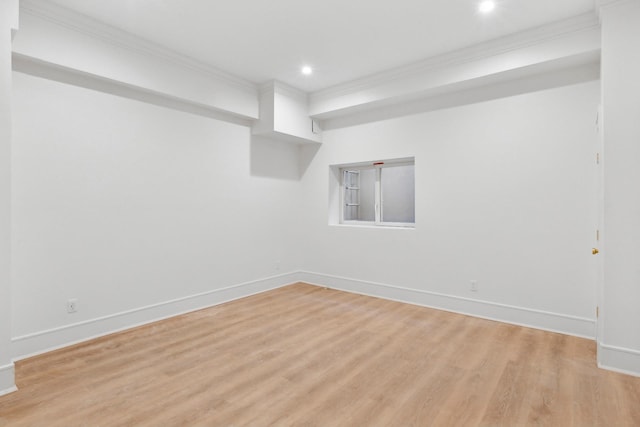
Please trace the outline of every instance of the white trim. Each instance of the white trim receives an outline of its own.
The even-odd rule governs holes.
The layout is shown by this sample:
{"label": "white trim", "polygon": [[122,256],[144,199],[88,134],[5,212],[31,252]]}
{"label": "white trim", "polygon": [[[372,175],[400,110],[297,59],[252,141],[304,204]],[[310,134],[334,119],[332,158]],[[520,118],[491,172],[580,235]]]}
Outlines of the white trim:
{"label": "white trim", "polygon": [[[253,295],[299,282],[426,307],[527,327],[590,339],[594,339],[595,319],[569,315],[446,294],[312,272],[297,271],[201,293],[90,320],[13,338],[12,349],[15,360],[19,360],[120,331]],[[640,351],[606,344],[598,342],[598,368],[640,377]],[[14,364],[0,366],[0,396],[18,389],[9,383],[14,379]]]}
{"label": "white trim", "polygon": [[422,74],[437,68],[467,63],[528,47],[575,33],[599,27],[599,22],[595,13],[589,12],[568,19],[498,38],[454,51],[439,55],[405,66],[386,71],[310,93],[311,102],[343,95],[363,90],[370,89],[379,85],[418,74]]}
{"label": "white trim", "polygon": [[372,222],[368,223],[364,223],[364,221],[346,221],[342,223],[329,223],[328,225],[331,227],[360,228],[358,229],[376,229],[399,230],[415,230],[416,228],[412,223],[411,226],[394,226],[380,225],[376,225]]}
{"label": "white trim", "polygon": [[15,367],[13,362],[6,365],[0,366],[0,396],[2,396],[18,390],[15,384]]}
{"label": "white trim", "polygon": [[415,156],[408,156],[404,157],[389,159],[380,159],[354,162],[335,164],[329,166],[333,168],[346,169],[368,169],[373,168],[376,163],[384,163],[384,165],[402,165],[415,164]]}
{"label": "white trim", "polygon": [[600,23],[602,25],[603,15],[608,12],[608,11],[620,6],[625,7],[629,6],[638,5],[637,0],[596,0],[597,5],[596,6],[597,15]]}
{"label": "white trim", "polygon": [[598,341],[598,367],[608,370],[633,376],[640,377],[640,351],[623,347],[608,345]]}
{"label": "white trim", "polygon": [[635,1],[637,0],[596,0],[598,5],[598,7],[609,6],[625,2]]}
{"label": "white trim", "polygon": [[275,93],[282,94],[290,98],[292,98],[300,102],[304,103],[308,105],[308,93],[277,80],[272,80],[270,87]]}
{"label": "white trim", "polygon": [[14,360],[19,360],[131,328],[242,298],[284,286],[297,282],[297,273],[293,272],[239,284],[209,291],[101,317],[12,338],[12,353]]}
{"label": "white trim", "polygon": [[277,93],[283,94],[291,98],[307,103],[308,101],[308,93],[277,80],[270,80],[258,86],[258,91],[260,95],[268,94]]}
{"label": "white trim", "polygon": [[324,287],[406,303],[497,321],[585,338],[594,339],[595,335],[595,319],[581,317],[510,305],[488,301],[478,300],[434,292],[360,280],[310,272],[299,272],[299,281]]}
{"label": "white trim", "polygon": [[638,0],[596,0],[597,5],[596,8],[599,12],[602,8],[606,8],[626,3],[632,3]]}
{"label": "white trim", "polygon": [[18,389],[15,385],[11,387],[6,389],[0,390],[0,396],[4,396],[4,395],[12,393],[18,391]]}
{"label": "white trim", "polygon": [[357,106],[351,104],[336,112],[332,110],[335,106],[328,107],[326,118],[321,121],[325,131],[354,126],[445,109],[468,105],[555,88],[588,82],[600,79],[600,51],[558,60],[550,61],[529,67],[526,72],[508,73],[493,77],[481,78],[481,82],[467,86],[461,86],[453,90],[448,86],[442,92],[438,89],[414,98],[399,98],[392,100],[381,100],[378,105],[374,102]]}
{"label": "white trim", "polygon": [[[337,169],[339,178],[340,200],[339,225],[375,227],[400,228],[415,228],[415,222],[396,222],[382,221],[383,213],[382,170],[386,168],[401,166],[411,166],[415,167],[415,157],[409,157],[384,160],[372,161],[341,165],[330,165],[330,168]],[[367,170],[375,170],[374,195],[374,221],[364,220],[345,220],[346,194],[347,190],[360,190],[360,181],[357,188],[347,188],[345,180],[345,173],[357,171],[357,173]],[[360,200],[360,193],[358,193],[358,203]]]}
{"label": "white trim", "polygon": [[221,108],[196,102],[192,100],[171,95],[122,82],[49,62],[33,57],[14,52],[12,52],[12,70],[18,72],[55,81],[95,90],[101,92],[136,100],[143,102],[232,123],[247,127],[250,127],[254,119],[253,117]]}
{"label": "white trim", "polygon": [[32,15],[74,31],[96,38],[116,46],[126,48],[141,53],[157,57],[208,75],[245,89],[252,93],[256,91],[257,85],[249,81],[197,60],[166,48],[160,45],[146,40],[127,32],[106,24],[62,6],[47,1],[37,0],[20,0],[20,13]]}

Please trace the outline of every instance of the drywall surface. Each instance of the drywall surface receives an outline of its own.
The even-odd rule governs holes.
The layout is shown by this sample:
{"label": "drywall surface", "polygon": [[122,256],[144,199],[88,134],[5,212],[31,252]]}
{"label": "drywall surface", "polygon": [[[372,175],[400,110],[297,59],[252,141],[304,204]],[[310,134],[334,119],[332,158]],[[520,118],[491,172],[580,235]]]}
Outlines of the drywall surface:
{"label": "drywall surface", "polygon": [[[93,76],[145,91],[246,118],[258,118],[258,91],[252,84],[205,67],[197,63],[190,63],[183,57],[166,58],[171,54],[154,45],[139,45],[127,34],[105,26],[84,16],[65,11],[56,11],[55,5],[45,4],[43,10],[23,5],[20,30],[16,36],[13,49],[16,54],[59,67],[74,70],[82,74]],[[133,48],[124,47],[129,45],[138,46]]]}
{"label": "drywall surface", "polygon": [[[281,156],[297,157],[297,146],[283,144],[260,152],[267,165],[276,161],[278,170],[263,167],[255,174],[251,164],[251,142],[248,128],[14,72],[13,207],[13,339],[61,327],[297,270],[296,234],[290,225],[299,219],[291,209],[292,197],[299,187],[297,161],[278,162]],[[67,300],[76,298],[77,313],[67,314]]]}
{"label": "drywall surface", "polygon": [[11,121],[11,87],[12,83],[11,60],[11,35],[15,25],[13,18],[17,16],[16,10],[17,2],[2,1],[0,5],[0,395],[15,389],[14,376],[14,369],[10,352],[10,331],[11,285],[10,281],[11,261],[10,242],[11,228],[10,207],[11,199],[10,195],[11,187],[11,140],[12,136]]}
{"label": "drywall surface", "polygon": [[[23,344],[39,334],[206,292],[300,270],[293,278],[388,297],[586,336],[594,335],[595,265],[590,253],[596,224],[595,115],[599,101],[599,83],[595,81],[454,108],[326,131],[324,145],[302,146],[250,138],[250,129],[14,72],[13,211],[13,336],[25,354],[51,342],[53,347],[63,339]],[[415,157],[416,227],[412,229],[357,227],[329,225],[330,179],[330,165]],[[67,299],[77,298],[78,313],[67,314]],[[80,328],[69,340],[91,336]],[[470,281],[477,281],[478,291],[470,291]],[[381,284],[386,292],[371,291]]]}
{"label": "drywall surface", "polygon": [[[385,297],[407,299],[392,292],[394,287],[477,301],[557,315],[582,322],[581,330],[568,330],[550,323],[544,327],[594,337],[595,267],[590,251],[595,237],[596,212],[595,181],[596,114],[599,101],[599,82],[584,83],[444,110],[326,131],[320,148],[302,148],[301,163],[306,166],[302,179],[301,203],[306,239],[303,270],[317,274],[316,279],[339,282],[344,279],[360,291],[368,293],[378,285],[385,285]],[[330,165],[408,157],[415,158],[416,229],[379,228],[330,225],[328,207],[332,196]],[[478,291],[470,291],[471,280],[477,281]],[[510,321],[526,323],[516,317]]]}
{"label": "drywall surface", "polygon": [[603,42],[602,65],[602,88],[604,123],[603,129],[604,149],[604,246],[602,254],[604,258],[603,321],[603,333],[600,338],[601,344],[600,362],[606,366],[640,375],[640,312],[638,305],[640,298],[640,270],[638,261],[640,257],[640,195],[638,191],[640,152],[640,52],[637,48],[640,44],[640,1],[615,2],[602,10],[602,38]]}

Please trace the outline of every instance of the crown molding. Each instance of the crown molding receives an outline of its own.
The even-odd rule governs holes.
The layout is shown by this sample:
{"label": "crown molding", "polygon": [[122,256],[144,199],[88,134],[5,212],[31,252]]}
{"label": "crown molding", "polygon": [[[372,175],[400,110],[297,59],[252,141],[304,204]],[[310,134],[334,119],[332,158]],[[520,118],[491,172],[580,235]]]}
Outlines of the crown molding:
{"label": "crown molding", "polygon": [[159,58],[201,73],[214,78],[255,93],[258,85],[185,55],[176,52],[165,47],[142,38],[61,6],[42,0],[20,0],[20,13],[26,14],[40,18],[68,29],[103,41],[119,47],[124,48],[143,54]]}
{"label": "crown molding", "polygon": [[596,7],[599,8],[611,6],[616,4],[629,3],[638,2],[638,0],[596,0]]}
{"label": "crown molding", "polygon": [[392,103],[384,103],[372,107],[366,106],[361,109],[353,108],[346,112],[325,115],[321,123],[323,130],[331,130],[439,110],[484,102],[496,99],[520,95],[525,93],[584,83],[599,79],[600,75],[599,54],[589,53],[575,58],[536,65],[527,69],[512,73],[503,74],[499,79],[490,79],[479,82],[475,85],[444,91],[438,93]]}
{"label": "crown molding", "polygon": [[249,127],[255,118],[191,100],[139,87],[86,72],[48,62],[32,57],[12,52],[12,69],[22,73],[55,81],[135,100],[197,115]]}
{"label": "crown molding", "polygon": [[[442,68],[476,61],[561,38],[571,34],[594,29],[600,26],[598,16],[593,12],[589,12],[571,18],[499,38],[440,55],[434,56],[418,62],[365,77],[314,92],[309,95],[312,100],[329,98],[348,94],[357,91],[370,89],[375,86]],[[613,0],[617,1],[629,1],[627,0]]]}
{"label": "crown molding", "polygon": [[308,101],[309,94],[304,91],[277,80],[271,80],[264,83],[259,86],[259,93],[261,96],[264,95],[278,93],[283,94],[291,98],[307,103]]}
{"label": "crown molding", "polygon": [[613,7],[628,4],[634,4],[632,3],[640,4],[640,0],[595,0],[596,5],[597,15],[601,23],[602,20],[602,15],[604,11]]}
{"label": "crown molding", "polygon": [[299,89],[282,82],[275,80],[273,83],[273,89],[277,92],[284,94],[292,98],[297,99],[304,102],[308,102],[308,93]]}
{"label": "crown molding", "polygon": [[274,90],[276,85],[276,81],[274,80],[270,80],[270,81],[263,83],[259,85],[258,90],[259,94],[272,93]]}

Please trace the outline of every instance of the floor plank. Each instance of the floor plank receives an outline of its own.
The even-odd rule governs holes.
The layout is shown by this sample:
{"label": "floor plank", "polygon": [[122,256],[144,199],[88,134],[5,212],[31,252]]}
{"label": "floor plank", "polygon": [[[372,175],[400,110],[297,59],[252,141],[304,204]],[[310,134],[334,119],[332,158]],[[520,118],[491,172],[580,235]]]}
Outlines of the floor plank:
{"label": "floor plank", "polygon": [[640,379],[598,369],[595,364],[595,343],[588,340],[312,286],[300,283],[196,312],[136,328],[18,362],[16,366],[18,392],[0,398],[0,426],[183,426],[187,425],[246,426],[289,425],[326,426],[640,426]]}

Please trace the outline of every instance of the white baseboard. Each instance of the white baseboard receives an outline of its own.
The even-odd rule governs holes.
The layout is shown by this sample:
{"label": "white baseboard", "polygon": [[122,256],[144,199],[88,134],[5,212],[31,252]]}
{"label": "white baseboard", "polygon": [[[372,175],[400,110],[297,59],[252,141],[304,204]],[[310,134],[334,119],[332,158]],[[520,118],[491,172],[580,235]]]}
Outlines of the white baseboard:
{"label": "white baseboard", "polygon": [[620,373],[640,377],[640,351],[626,348],[609,345],[599,342],[598,343],[598,367]]}
{"label": "white baseboard", "polygon": [[8,363],[10,364],[0,366],[0,396],[13,392],[18,390],[15,384],[15,372],[14,363]]}
{"label": "white baseboard", "polygon": [[[12,338],[12,353],[15,361],[123,330],[245,297],[298,282],[302,282],[334,289],[443,310],[462,314],[591,339],[595,339],[595,319],[591,319],[450,295],[310,272],[293,272],[214,290],[99,318],[18,337]],[[604,369],[640,377],[640,351],[598,343],[598,366]],[[17,390],[14,380],[14,363],[0,367],[0,396]]]}
{"label": "white baseboard", "polygon": [[591,339],[595,339],[595,319],[591,319],[515,306],[420,290],[400,287],[390,285],[309,272],[299,272],[299,281],[335,289],[438,309],[472,316],[497,321]]}
{"label": "white baseboard", "polygon": [[[443,310],[524,326],[592,339],[595,339],[595,319],[591,319],[549,312],[444,294],[310,272],[293,272],[232,286],[111,315],[18,337],[12,338],[12,354],[15,361],[123,330],[274,289],[296,282],[304,282],[320,286]],[[606,345],[603,350],[612,353],[622,353],[626,356],[612,356],[601,359],[603,367],[613,366],[634,373],[633,361],[626,361],[631,357],[640,357]],[[622,359],[621,363],[607,362]]]}
{"label": "white baseboard", "polygon": [[293,272],[227,287],[135,309],[56,328],[12,338],[12,352],[13,360],[19,360],[123,330],[234,300],[284,286],[298,281],[298,273]]}

